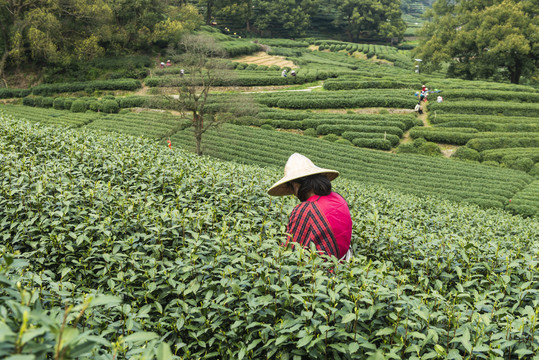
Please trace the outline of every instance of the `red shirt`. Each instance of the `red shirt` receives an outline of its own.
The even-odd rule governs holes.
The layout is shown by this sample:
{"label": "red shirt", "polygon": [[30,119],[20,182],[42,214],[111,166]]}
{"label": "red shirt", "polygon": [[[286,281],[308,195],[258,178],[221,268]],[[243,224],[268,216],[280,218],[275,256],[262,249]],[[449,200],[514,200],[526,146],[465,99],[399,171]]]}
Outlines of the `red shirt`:
{"label": "red shirt", "polygon": [[287,243],[291,240],[300,244],[304,247],[309,247],[311,242],[314,243],[318,251],[340,258],[344,256],[350,247],[352,228],[352,222],[349,209],[347,204],[343,197],[333,192],[326,196],[315,195],[295,207],[290,216],[287,232],[292,235],[288,237]]}

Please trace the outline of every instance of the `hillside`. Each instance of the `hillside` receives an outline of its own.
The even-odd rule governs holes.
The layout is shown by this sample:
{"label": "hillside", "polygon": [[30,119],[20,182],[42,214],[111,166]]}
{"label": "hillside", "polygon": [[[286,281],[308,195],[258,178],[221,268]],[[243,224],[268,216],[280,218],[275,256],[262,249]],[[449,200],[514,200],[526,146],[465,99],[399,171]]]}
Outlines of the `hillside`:
{"label": "hillside", "polygon": [[[379,187],[338,178],[333,185],[350,203],[354,226],[352,241],[355,255],[351,263],[334,265],[304,251],[292,251],[279,246],[283,239],[288,214],[296,202],[291,198],[271,198],[264,192],[281,175],[282,167],[265,169],[197,157],[179,149],[171,149],[149,140],[120,134],[47,128],[2,116],[0,122],[0,169],[4,175],[0,187],[1,251],[0,313],[3,317],[1,357],[16,353],[52,355],[61,350],[64,358],[87,357],[98,359],[117,357],[161,359],[215,357],[221,358],[318,357],[363,358],[373,354],[405,358],[419,356],[459,358],[471,353],[488,356],[537,354],[535,315],[538,271],[534,257],[538,250],[539,222],[498,211],[398,193]],[[57,334],[65,334],[65,340],[56,351]],[[65,325],[61,325],[66,302],[76,307],[65,311]],[[22,334],[24,341],[18,343],[16,333]]]}

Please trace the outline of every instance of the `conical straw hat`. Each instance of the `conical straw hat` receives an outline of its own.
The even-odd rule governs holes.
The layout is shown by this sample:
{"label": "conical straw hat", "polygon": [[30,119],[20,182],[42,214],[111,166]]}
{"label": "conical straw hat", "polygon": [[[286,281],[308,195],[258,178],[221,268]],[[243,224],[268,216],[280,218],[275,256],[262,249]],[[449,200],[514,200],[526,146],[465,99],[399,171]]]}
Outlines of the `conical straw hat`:
{"label": "conical straw hat", "polygon": [[324,174],[330,181],[339,176],[339,172],[334,170],[321,168],[317,166],[308,158],[298,153],[294,153],[289,158],[284,169],[284,177],[275,183],[268,191],[268,195],[278,196],[291,195],[294,193],[287,184],[289,181],[316,174]]}

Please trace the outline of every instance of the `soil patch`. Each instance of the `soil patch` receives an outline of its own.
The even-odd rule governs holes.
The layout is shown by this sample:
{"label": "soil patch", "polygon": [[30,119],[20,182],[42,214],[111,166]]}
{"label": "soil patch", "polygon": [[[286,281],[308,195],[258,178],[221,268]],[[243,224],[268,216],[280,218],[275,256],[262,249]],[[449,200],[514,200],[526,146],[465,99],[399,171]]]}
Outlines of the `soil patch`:
{"label": "soil patch", "polygon": [[442,144],[438,144],[444,157],[448,158],[460,147],[455,145]]}
{"label": "soil patch", "polygon": [[239,57],[230,60],[237,62],[250,64],[265,65],[269,66],[276,65],[280,67],[285,67],[287,66],[291,68],[297,68],[297,66],[292,62],[286,59],[285,57],[281,56],[268,55],[266,52],[259,52],[252,55]]}

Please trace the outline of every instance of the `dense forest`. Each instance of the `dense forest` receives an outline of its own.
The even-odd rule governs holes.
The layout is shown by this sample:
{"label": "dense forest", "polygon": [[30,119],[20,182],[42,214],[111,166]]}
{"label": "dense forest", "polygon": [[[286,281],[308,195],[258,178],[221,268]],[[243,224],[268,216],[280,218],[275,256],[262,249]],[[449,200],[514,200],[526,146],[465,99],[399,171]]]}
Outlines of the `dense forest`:
{"label": "dense forest", "polygon": [[[161,54],[177,44],[182,37],[206,24],[234,37],[251,38],[302,38],[309,37],[361,43],[398,44],[407,36],[413,43],[404,45],[403,49],[409,49],[418,45],[411,57],[422,59],[422,72],[445,71],[448,75],[468,79],[491,79],[519,83],[522,77],[536,82],[539,51],[537,35],[539,31],[538,4],[531,0],[491,0],[487,1],[409,0],[187,0],[83,0],[77,1],[55,0],[0,0],[0,79],[4,79],[6,70],[29,64],[41,68],[67,70],[73,63],[84,63],[105,57],[138,54]],[[0,86],[8,86],[4,80]]]}

